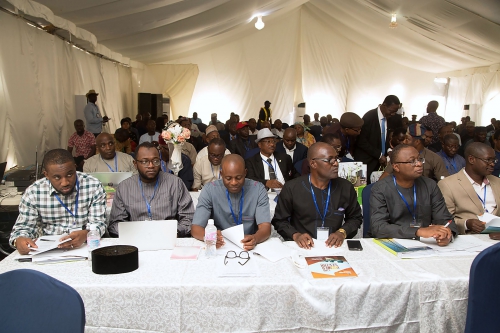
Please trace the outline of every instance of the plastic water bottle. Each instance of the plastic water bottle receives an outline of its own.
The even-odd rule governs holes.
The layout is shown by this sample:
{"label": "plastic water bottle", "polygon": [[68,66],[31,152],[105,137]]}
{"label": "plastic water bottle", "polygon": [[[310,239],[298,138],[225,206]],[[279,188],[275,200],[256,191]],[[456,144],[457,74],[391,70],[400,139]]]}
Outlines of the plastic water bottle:
{"label": "plastic water bottle", "polygon": [[90,230],[87,235],[87,246],[89,253],[89,255],[88,260],[91,261],[91,252],[95,249],[99,247],[100,243],[100,234],[95,224],[90,224]]}
{"label": "plastic water bottle", "polygon": [[205,254],[207,258],[214,258],[216,255],[216,249],[217,233],[217,229],[214,224],[214,220],[209,218],[207,227],[205,229],[205,244],[206,250]]}

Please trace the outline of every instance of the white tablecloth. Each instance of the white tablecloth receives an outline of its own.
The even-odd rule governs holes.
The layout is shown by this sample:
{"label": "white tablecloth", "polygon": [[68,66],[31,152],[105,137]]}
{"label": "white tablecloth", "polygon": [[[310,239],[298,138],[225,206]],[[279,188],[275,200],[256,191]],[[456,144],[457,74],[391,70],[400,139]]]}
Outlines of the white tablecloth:
{"label": "white tablecloth", "polygon": [[[87,317],[86,333],[101,332],[109,333],[152,332],[318,332],[322,331],[363,332],[444,332],[463,332],[466,316],[469,270],[474,256],[415,259],[399,259],[367,239],[362,239],[363,251],[359,252],[344,250],[339,254],[345,256],[360,277],[351,279],[312,279],[306,269],[298,269],[286,258],[274,264],[258,256],[253,257],[261,272],[260,277],[234,278],[217,278],[214,260],[205,259],[202,252],[198,261],[169,261],[170,251],[139,252],[140,268],[134,272],[117,275],[94,275],[87,262],[80,262],[43,265],[15,262],[12,255],[0,262],[0,273],[19,268],[32,268],[46,273],[74,287],[84,299]],[[179,244],[186,245],[199,244],[195,239],[178,239]]]}

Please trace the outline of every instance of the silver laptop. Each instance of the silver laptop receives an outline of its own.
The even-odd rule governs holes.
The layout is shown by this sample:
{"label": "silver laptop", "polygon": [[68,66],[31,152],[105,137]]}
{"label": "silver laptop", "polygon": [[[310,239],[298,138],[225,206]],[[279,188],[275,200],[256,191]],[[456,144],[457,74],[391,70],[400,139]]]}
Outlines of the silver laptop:
{"label": "silver laptop", "polygon": [[141,251],[168,250],[173,249],[176,243],[177,235],[177,220],[163,220],[159,221],[143,221],[123,222],[119,222],[118,226],[119,236],[119,243],[122,245],[131,245],[137,247]]}
{"label": "silver laptop", "polygon": [[134,174],[131,172],[97,172],[93,173],[88,173],[92,176],[98,179],[103,185],[104,186],[108,186],[115,187],[122,181],[132,176]]}

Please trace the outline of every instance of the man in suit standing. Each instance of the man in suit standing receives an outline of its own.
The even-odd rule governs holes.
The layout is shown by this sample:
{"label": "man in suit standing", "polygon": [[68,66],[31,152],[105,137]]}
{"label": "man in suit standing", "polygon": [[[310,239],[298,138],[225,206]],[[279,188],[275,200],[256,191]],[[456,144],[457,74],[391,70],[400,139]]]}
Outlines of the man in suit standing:
{"label": "man in suit standing", "polygon": [[293,166],[291,157],[286,154],[275,152],[276,146],[276,141],[275,137],[269,129],[266,128],[259,131],[256,141],[261,152],[246,160],[246,165],[248,172],[246,177],[260,182],[267,187],[265,188],[281,189],[286,181],[298,177],[299,175]]}
{"label": "man in suit standing", "polygon": [[306,159],[307,157],[308,148],[304,145],[295,141],[297,136],[296,130],[292,127],[285,129],[283,136],[283,140],[276,144],[276,152],[285,153],[291,157],[293,165],[299,161]]}
{"label": "man in suit standing", "polygon": [[397,96],[393,95],[388,95],[380,105],[375,109],[368,111],[362,118],[364,122],[354,150],[354,157],[356,161],[360,161],[367,164],[367,169],[368,181],[372,172],[377,170],[381,166],[385,167],[387,164],[386,153],[389,143],[388,133],[392,130],[396,128],[402,127],[402,121],[392,121],[388,124],[388,119],[395,115],[399,108],[400,102]]}
{"label": "man in suit standing", "polygon": [[478,220],[478,216],[482,215],[486,212],[500,217],[500,211],[498,207],[500,203],[500,179],[492,175],[496,159],[495,151],[490,147],[482,143],[475,142],[468,145],[465,151],[466,166],[459,172],[442,180],[438,184],[445,199],[448,210],[454,215],[460,233],[464,234],[468,232],[475,233],[481,233],[485,228],[484,223]]}

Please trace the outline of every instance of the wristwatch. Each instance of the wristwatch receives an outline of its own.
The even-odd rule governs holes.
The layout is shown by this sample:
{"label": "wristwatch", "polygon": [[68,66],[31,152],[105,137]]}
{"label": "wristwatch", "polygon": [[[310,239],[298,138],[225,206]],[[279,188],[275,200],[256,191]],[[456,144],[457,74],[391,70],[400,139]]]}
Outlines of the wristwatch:
{"label": "wristwatch", "polygon": [[344,236],[345,239],[347,237],[346,232],[343,228],[339,228],[341,229],[338,229],[338,232],[342,233]]}

